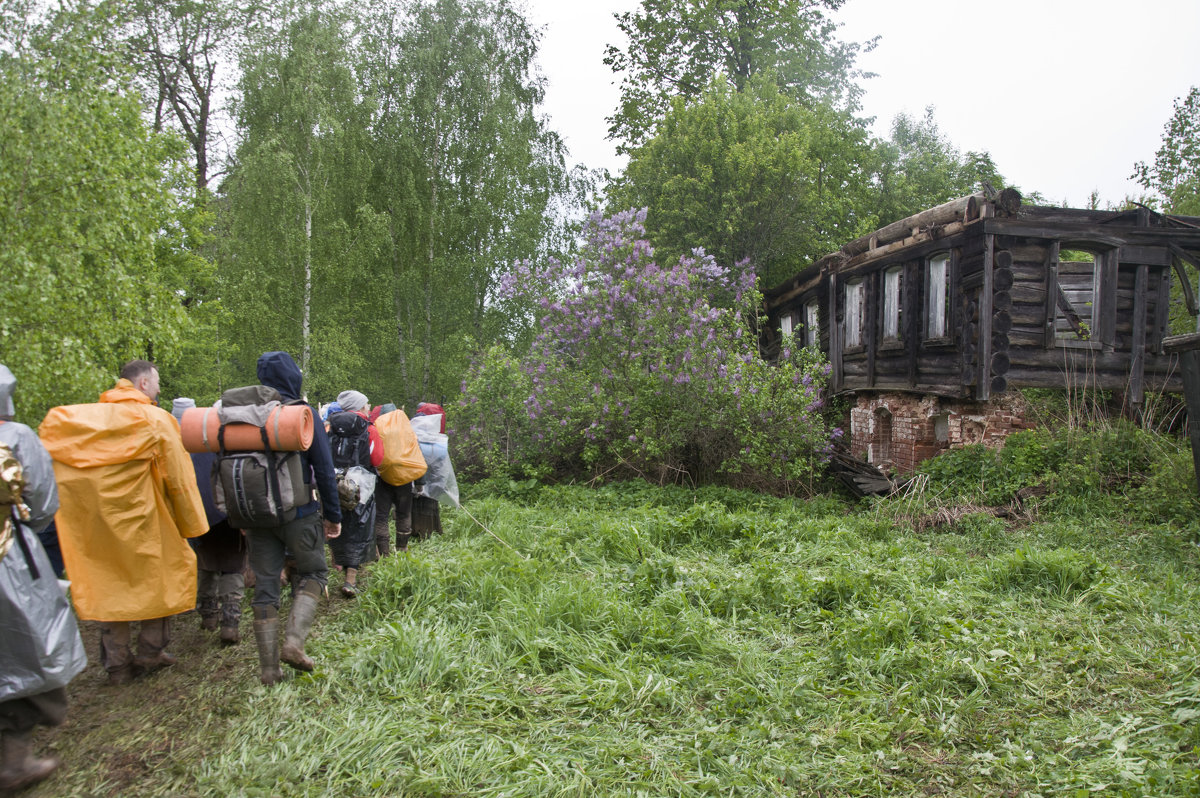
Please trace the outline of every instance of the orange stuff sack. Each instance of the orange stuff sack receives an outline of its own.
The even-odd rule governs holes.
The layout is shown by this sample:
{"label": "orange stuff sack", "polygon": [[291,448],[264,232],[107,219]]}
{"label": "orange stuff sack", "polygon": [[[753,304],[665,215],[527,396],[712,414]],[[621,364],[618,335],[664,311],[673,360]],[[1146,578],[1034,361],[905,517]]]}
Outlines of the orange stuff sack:
{"label": "orange stuff sack", "polygon": [[392,485],[405,485],[426,474],[427,466],[414,431],[406,414],[399,409],[380,416],[375,422],[375,426],[382,439],[384,452],[382,463],[378,467],[378,473],[385,482]]}
{"label": "orange stuff sack", "polygon": [[[266,430],[270,448],[275,451],[306,451],[311,446],[314,434],[312,409],[305,404],[289,405],[279,404],[271,410],[262,429]],[[218,410],[211,407],[201,408],[190,408],[184,411],[180,424],[184,446],[190,453],[219,452],[219,432],[221,424]],[[260,428],[251,424],[230,423],[225,426],[225,451],[263,451],[264,447]]]}

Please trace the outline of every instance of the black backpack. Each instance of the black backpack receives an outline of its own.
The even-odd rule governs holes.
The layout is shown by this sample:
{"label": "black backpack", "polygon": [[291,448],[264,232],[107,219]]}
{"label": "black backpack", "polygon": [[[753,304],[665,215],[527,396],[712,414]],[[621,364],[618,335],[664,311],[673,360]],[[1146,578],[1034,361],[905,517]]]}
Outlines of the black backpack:
{"label": "black backpack", "polygon": [[370,444],[369,423],[366,419],[354,412],[343,411],[329,415],[329,436],[334,468],[343,469],[358,465],[374,472],[370,460]]}
{"label": "black backpack", "polygon": [[[312,501],[311,489],[303,482],[304,471],[300,452],[272,451],[268,445],[268,434],[263,426],[271,409],[282,402],[282,397],[275,389],[264,386],[249,386],[224,391],[219,414],[222,423],[218,434],[219,454],[213,466],[212,477],[215,502],[218,508],[227,514],[230,525],[238,529],[281,526],[295,519],[298,509]],[[224,446],[225,427],[230,423],[247,423],[259,427],[262,434],[263,451],[227,452]]]}

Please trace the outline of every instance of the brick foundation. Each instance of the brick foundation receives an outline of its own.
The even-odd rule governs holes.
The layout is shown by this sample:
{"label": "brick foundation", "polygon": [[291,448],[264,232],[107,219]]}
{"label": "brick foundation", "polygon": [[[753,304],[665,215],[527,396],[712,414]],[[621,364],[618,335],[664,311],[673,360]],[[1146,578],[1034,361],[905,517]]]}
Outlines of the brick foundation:
{"label": "brick foundation", "polygon": [[884,469],[909,474],[923,461],[945,450],[975,443],[999,448],[1010,433],[1033,426],[1026,418],[1027,405],[1019,393],[1004,394],[986,402],[950,399],[929,395],[897,393],[861,394],[849,414],[849,441],[852,454]]}

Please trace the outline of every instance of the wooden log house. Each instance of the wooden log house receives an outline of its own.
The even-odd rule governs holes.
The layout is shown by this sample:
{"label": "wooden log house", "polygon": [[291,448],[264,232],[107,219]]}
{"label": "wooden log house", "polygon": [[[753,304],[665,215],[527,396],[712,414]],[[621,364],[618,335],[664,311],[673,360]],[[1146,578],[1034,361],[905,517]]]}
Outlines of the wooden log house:
{"label": "wooden log house", "polygon": [[775,357],[786,336],[799,345],[817,346],[830,358],[832,393],[854,396],[848,431],[852,454],[903,473],[944,449],[974,442],[999,444],[1011,431],[1028,426],[1018,388],[1084,388],[1117,391],[1132,408],[1142,405],[1146,391],[1182,390],[1178,354],[1164,349],[1172,301],[1183,302],[1193,317],[1197,315],[1195,292],[1188,273],[1200,267],[1200,218],[1163,215],[1142,207],[1114,212],[1022,205],[1019,193],[1009,190],[960,198],[889,225],[849,243],[765,294],[768,322],[762,343],[766,356]]}

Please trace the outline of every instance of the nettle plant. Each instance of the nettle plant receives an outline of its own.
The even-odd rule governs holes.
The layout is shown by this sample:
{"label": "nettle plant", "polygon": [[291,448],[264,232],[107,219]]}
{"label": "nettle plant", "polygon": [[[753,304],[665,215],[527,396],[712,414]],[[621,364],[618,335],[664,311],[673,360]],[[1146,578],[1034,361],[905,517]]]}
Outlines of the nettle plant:
{"label": "nettle plant", "polygon": [[[543,268],[523,262],[501,282],[504,298],[523,298],[537,309],[536,334],[528,356],[515,360],[495,348],[473,365],[464,384],[460,413],[461,451],[474,466],[483,466],[495,477],[507,466],[507,476],[568,476],[632,472],[657,481],[724,482],[793,493],[808,487],[840,430],[830,429],[820,412],[828,367],[816,349],[785,348],[777,362],[768,363],[759,358],[756,332],[762,300],[752,270],[723,268],[699,249],[668,267],[655,263],[652,245],[644,238],[645,210],[590,218],[581,255],[570,264],[551,258]],[[522,389],[505,396],[497,387]]]}

